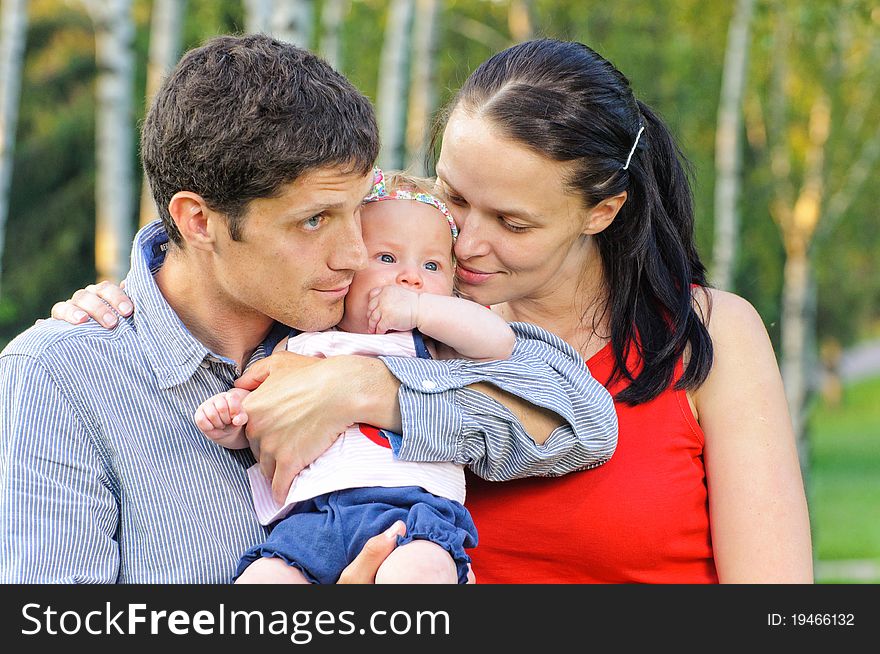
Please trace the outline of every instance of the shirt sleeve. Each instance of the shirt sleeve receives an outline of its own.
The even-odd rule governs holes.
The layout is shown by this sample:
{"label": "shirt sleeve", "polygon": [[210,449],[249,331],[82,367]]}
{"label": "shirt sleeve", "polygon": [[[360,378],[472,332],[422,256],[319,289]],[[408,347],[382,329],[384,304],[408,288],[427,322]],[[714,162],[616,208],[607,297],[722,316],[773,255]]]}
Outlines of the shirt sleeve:
{"label": "shirt sleeve", "polygon": [[44,366],[33,357],[22,355],[0,356],[0,374],[4,388],[0,408],[0,524],[3,536],[0,546],[0,583],[116,583],[119,571],[119,551],[115,538],[118,522],[117,503],[107,465],[109,454],[102,453],[86,427],[87,422],[75,409],[68,394]]}
{"label": "shirt sleeve", "polygon": [[[517,339],[512,354],[507,360],[480,362],[468,360],[432,360],[396,357],[380,357],[401,384],[398,396],[402,419],[402,440],[398,455],[401,459],[426,462],[449,461],[468,466],[475,474],[494,482],[530,476],[557,476],[600,465],[609,459],[616,448],[618,425],[613,400],[608,392],[591,374],[578,352],[558,337],[531,323],[511,323]],[[549,409],[565,420],[542,445],[536,444],[510,410],[496,400],[467,387],[478,382],[487,382],[534,405]]]}

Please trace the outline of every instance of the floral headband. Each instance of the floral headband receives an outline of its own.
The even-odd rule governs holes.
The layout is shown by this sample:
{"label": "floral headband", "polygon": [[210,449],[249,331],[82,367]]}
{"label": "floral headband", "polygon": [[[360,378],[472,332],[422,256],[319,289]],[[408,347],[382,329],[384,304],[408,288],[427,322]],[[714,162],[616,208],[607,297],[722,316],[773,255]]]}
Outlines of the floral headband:
{"label": "floral headband", "polygon": [[433,195],[419,191],[399,190],[388,192],[386,186],[384,173],[379,167],[373,167],[373,185],[368,195],[364,198],[363,203],[367,203],[388,200],[413,200],[429,205],[437,209],[446,219],[452,233],[453,243],[457,239],[458,231],[454,221],[445,203]]}

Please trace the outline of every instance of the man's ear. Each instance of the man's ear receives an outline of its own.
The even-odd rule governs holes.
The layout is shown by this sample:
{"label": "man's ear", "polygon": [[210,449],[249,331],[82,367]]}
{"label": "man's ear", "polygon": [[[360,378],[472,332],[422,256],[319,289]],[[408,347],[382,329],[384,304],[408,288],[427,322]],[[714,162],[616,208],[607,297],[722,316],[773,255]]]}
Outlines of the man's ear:
{"label": "man's ear", "polygon": [[604,230],[611,224],[621,208],[625,204],[627,197],[627,191],[623,192],[605,199],[600,202],[588,211],[582,234],[596,234]]}
{"label": "man's ear", "polygon": [[173,195],[168,205],[169,212],[186,244],[196,249],[213,249],[214,236],[212,223],[216,221],[219,216],[208,207],[203,197],[198,194],[187,191],[180,191]]}

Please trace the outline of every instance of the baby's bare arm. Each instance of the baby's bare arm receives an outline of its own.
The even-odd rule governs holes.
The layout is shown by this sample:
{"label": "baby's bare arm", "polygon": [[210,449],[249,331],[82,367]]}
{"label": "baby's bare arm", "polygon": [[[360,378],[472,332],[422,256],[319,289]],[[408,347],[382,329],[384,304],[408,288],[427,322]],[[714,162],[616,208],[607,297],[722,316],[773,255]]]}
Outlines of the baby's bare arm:
{"label": "baby's bare arm", "polygon": [[515,340],[514,332],[504,319],[484,306],[462,298],[429,294],[419,295],[417,328],[425,335],[451,348],[455,352],[438,352],[440,358],[465,358],[477,360],[496,360],[509,358],[512,352]]}

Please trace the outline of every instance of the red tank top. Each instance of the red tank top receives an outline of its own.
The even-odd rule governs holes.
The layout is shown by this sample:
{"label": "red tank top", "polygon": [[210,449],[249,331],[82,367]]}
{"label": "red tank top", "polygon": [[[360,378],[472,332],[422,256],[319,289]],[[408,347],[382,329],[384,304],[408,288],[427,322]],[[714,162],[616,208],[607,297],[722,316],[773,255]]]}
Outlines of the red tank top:
{"label": "red tank top", "polygon": [[[717,583],[709,527],[707,492],[703,455],[704,438],[690,408],[685,392],[669,388],[652,401],[634,407],[616,402],[619,424],[618,446],[612,458],[600,467],[555,478],[533,478],[504,482],[486,482],[469,473],[466,505],[472,513],[479,535],[479,545],[470,551],[477,583]],[[588,365],[596,380],[608,380],[614,363],[610,344],[591,358]],[[612,395],[624,388],[626,381],[607,386]],[[683,364],[679,361],[674,378],[679,378]]]}

